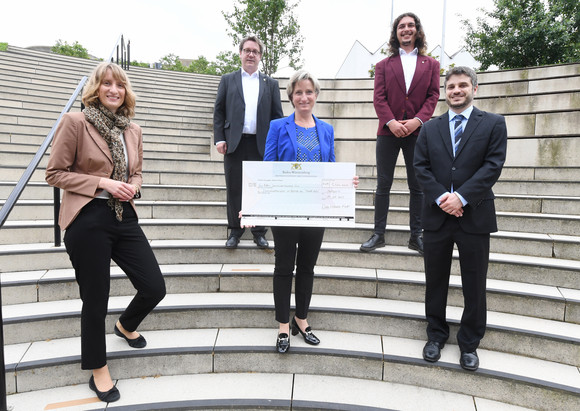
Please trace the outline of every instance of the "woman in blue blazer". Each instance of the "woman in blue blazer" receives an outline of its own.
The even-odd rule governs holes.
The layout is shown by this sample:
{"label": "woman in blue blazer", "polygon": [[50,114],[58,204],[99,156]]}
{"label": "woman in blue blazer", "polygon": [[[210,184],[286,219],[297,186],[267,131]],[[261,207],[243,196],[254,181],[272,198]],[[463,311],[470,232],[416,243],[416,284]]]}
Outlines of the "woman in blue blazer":
{"label": "woman in blue blazer", "polygon": [[[275,263],[273,283],[276,319],[279,323],[279,330],[276,346],[277,352],[286,353],[290,346],[290,301],[294,267],[296,264],[296,280],[295,289],[296,311],[292,321],[292,336],[300,333],[307,344],[316,345],[321,342],[312,332],[307,320],[307,316],[313,288],[314,268],[321,246],[325,228],[317,227],[280,227],[271,227],[275,244]],[[298,71],[290,78],[287,89],[289,99],[295,109],[294,113],[288,117],[271,121],[265,149],[264,161],[335,162],[334,145],[334,131],[331,125],[316,118],[312,113],[320,88],[319,81],[306,71]]]}

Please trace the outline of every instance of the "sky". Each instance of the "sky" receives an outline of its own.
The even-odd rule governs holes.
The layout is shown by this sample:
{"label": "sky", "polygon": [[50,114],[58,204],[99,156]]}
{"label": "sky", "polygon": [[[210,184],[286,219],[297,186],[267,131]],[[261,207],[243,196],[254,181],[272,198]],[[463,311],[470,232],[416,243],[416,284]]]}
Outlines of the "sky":
{"label": "sky", "polygon": [[[0,41],[19,47],[39,46],[53,46],[59,39],[72,45],[76,40],[93,55],[100,58],[107,58],[120,35],[131,42],[131,60],[152,63],[171,53],[183,58],[192,59],[203,56],[212,61],[220,51],[238,51],[227,34],[227,25],[221,11],[232,12],[234,0],[99,0],[93,3],[74,0],[13,0],[4,3],[1,8]],[[392,0],[302,0],[294,11],[304,37],[303,52],[304,68],[320,78],[334,78],[351,48],[357,40],[371,52],[377,51],[389,38]],[[457,52],[464,44],[464,32],[459,20],[466,19],[475,22],[475,18],[482,15],[479,9],[492,10],[494,0],[447,0],[445,50],[449,55]],[[427,39],[429,52],[442,42],[443,0],[393,0],[394,17],[405,12],[414,12],[422,21]],[[281,67],[277,75],[289,76],[293,69]]]}

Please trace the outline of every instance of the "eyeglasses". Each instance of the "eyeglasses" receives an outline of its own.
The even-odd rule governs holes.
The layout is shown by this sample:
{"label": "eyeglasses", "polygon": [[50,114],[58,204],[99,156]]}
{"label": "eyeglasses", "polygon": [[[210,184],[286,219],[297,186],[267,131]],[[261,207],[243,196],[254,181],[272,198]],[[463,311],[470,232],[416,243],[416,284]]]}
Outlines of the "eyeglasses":
{"label": "eyeglasses", "polygon": [[242,49],[243,53],[247,55],[253,54],[254,55],[258,56],[262,53],[258,50],[254,49]]}

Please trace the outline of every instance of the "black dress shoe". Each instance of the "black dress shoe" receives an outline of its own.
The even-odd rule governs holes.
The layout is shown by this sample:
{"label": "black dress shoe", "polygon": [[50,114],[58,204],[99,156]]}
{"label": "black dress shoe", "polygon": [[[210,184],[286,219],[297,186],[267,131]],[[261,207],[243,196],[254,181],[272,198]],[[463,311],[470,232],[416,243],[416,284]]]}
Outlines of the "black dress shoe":
{"label": "black dress shoe", "polygon": [[226,242],[225,247],[230,249],[235,248],[237,247],[240,240],[240,238],[236,236],[232,235],[231,235]]}
{"label": "black dress shoe", "polygon": [[374,250],[380,247],[384,247],[385,245],[384,235],[382,234],[373,234],[369,239],[369,240],[364,243],[360,246],[360,250],[366,252]]}
{"label": "black dress shoe", "polygon": [[444,343],[433,341],[428,341],[423,349],[423,357],[425,361],[431,362],[435,362],[439,360],[441,356],[441,351],[444,347]]}
{"label": "black dress shoe", "polygon": [[114,402],[120,400],[120,393],[115,385],[109,390],[105,392],[102,392],[98,390],[94,381],[94,376],[90,376],[89,385],[90,389],[94,391],[99,399],[104,402]]}
{"label": "black dress shoe", "polygon": [[307,327],[304,332],[301,330],[296,321],[293,317],[292,324],[292,335],[295,336],[299,333],[301,334],[305,341],[307,343],[311,345],[318,345],[321,341],[313,334],[310,326]]}
{"label": "black dress shoe", "polygon": [[472,352],[461,352],[460,360],[460,364],[463,369],[470,371],[475,371],[478,369],[479,365],[479,359],[476,351]]}
{"label": "black dress shoe", "polygon": [[289,350],[290,346],[290,342],[289,335],[285,333],[280,333],[277,338],[276,346],[276,350],[280,353],[285,353]]}
{"label": "black dress shoe", "polygon": [[423,242],[422,237],[417,235],[418,236],[411,236],[408,243],[408,248],[412,250],[418,251],[422,256],[424,252],[423,249]]}
{"label": "black dress shoe", "polygon": [[118,336],[125,339],[130,347],[135,348],[142,348],[146,347],[147,343],[145,339],[142,335],[134,339],[130,339],[125,336],[118,328],[115,324],[114,329],[114,334]]}
{"label": "black dress shoe", "polygon": [[268,248],[269,244],[268,242],[263,235],[256,235],[258,236],[254,236],[254,241],[258,247],[263,249]]}

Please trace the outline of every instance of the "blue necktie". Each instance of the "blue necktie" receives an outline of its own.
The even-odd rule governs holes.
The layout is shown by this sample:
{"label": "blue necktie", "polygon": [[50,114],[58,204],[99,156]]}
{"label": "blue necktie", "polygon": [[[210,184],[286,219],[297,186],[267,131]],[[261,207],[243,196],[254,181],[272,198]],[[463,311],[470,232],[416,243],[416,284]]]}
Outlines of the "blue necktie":
{"label": "blue necktie", "polygon": [[461,140],[461,136],[463,133],[462,122],[465,117],[462,115],[456,115],[454,118],[455,122],[454,127],[454,132],[452,137],[453,153],[455,157],[455,155],[457,148]]}

